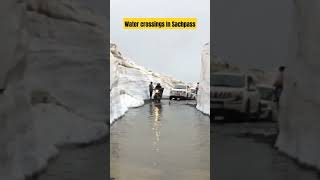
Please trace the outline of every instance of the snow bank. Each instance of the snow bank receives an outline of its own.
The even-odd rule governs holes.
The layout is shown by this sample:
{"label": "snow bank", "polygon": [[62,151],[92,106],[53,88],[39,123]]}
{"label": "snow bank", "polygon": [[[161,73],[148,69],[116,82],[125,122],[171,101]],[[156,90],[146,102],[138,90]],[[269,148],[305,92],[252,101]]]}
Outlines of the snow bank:
{"label": "snow bank", "polygon": [[106,37],[104,27],[99,25],[102,22],[86,9],[81,9],[71,1],[65,0],[24,0],[20,1],[4,0],[0,2],[1,8],[0,15],[1,29],[0,33],[2,45],[0,51],[1,58],[0,65],[0,166],[0,179],[11,180],[19,180],[45,167],[49,158],[57,154],[57,146],[62,144],[75,143],[87,143],[102,138],[108,133],[106,122],[107,95],[104,91],[107,75],[106,67],[107,59],[104,46]]}
{"label": "snow bank", "polygon": [[[107,97],[108,95],[105,90],[108,75],[106,70],[107,64],[107,54],[105,51],[105,44],[106,34],[105,27],[93,24],[99,23],[98,19],[89,24],[88,13],[92,19],[94,15],[89,13],[86,9],[81,9],[71,1],[63,1],[59,0],[55,1],[42,1],[35,1],[41,4],[28,9],[28,18],[29,26],[28,30],[31,35],[28,62],[28,68],[25,76],[28,83],[28,87],[31,91],[36,90],[45,90],[51,95],[58,99],[64,104],[74,110],[78,115],[90,120],[99,121],[106,121]],[[105,25],[105,22],[100,23]]]}
{"label": "snow bank", "polygon": [[120,117],[131,107],[135,107],[140,106],[144,104],[144,100],[149,99],[149,91],[148,87],[150,82],[156,83],[160,83],[164,90],[163,97],[169,97],[170,89],[174,87],[175,84],[184,82],[176,80],[172,77],[157,73],[156,73],[141,66],[136,64],[135,62],[127,58],[122,56],[121,52],[118,49],[116,44],[112,43],[110,45],[110,74],[111,72],[110,81],[110,105],[110,123],[113,123],[114,120]]}
{"label": "snow bank", "polygon": [[[320,5],[318,0],[302,1],[304,0],[297,0],[295,5],[294,30],[291,43],[292,57],[289,58],[288,67],[286,73],[286,81],[284,95],[281,101],[280,122],[280,133],[276,145],[279,149],[302,162],[320,168],[320,145],[319,141],[320,135],[320,110],[320,83],[319,79],[320,71],[320,41],[319,37],[320,27]],[[295,26],[296,21],[298,26]]]}
{"label": "snow bank", "polygon": [[39,94],[33,92],[42,92],[47,94],[45,98],[50,98],[54,100],[48,103],[58,103],[80,118],[103,124],[107,122],[107,99],[108,95],[105,89],[108,75],[106,70],[107,64],[107,54],[105,50],[105,38],[106,40],[105,22],[101,22],[99,18],[92,14],[90,10],[81,8],[74,1],[66,0],[58,0],[54,1],[33,0],[28,3],[27,9],[28,31],[30,35],[30,41],[29,50],[27,58],[28,67],[25,73],[25,81],[30,92],[36,99]]}
{"label": "snow bank", "polygon": [[1,9],[0,14],[0,23],[1,28],[0,33],[1,44],[0,53],[1,60],[0,63],[0,148],[0,179],[7,180],[13,180],[22,179],[27,174],[39,168],[40,166],[33,151],[38,150],[34,138],[34,123],[32,117],[30,104],[29,104],[23,81],[23,75],[25,68],[26,62],[25,58],[27,46],[25,29],[26,23],[23,21],[25,4],[10,0],[4,0],[0,2]]}
{"label": "snow bank", "polygon": [[[25,72],[25,81],[31,97],[33,106],[32,112],[34,116],[36,131],[38,136],[37,142],[43,147],[47,147],[70,143],[88,143],[103,137],[107,134],[107,94],[105,91],[105,84],[107,81],[107,55],[105,48],[106,31],[104,26],[105,22],[101,22],[90,10],[82,8],[72,1],[68,0],[58,0],[54,1],[48,0],[30,0],[27,5],[27,12],[28,32],[30,35],[30,41],[27,59],[27,68]],[[43,134],[47,134],[43,140]]]}
{"label": "snow bank", "polygon": [[95,140],[105,136],[106,130],[101,122],[93,122],[87,119],[81,117],[69,112],[65,108],[58,105],[52,104],[36,104],[32,109],[33,117],[35,121],[35,129],[38,137],[43,137],[45,134],[45,138],[39,138],[38,141],[41,145],[45,145],[45,147],[53,145],[63,145],[71,143],[74,144],[85,143],[89,143],[93,140]]}
{"label": "snow bank", "polygon": [[202,65],[201,70],[201,74],[200,78],[201,80],[199,83],[199,88],[197,98],[197,104],[196,108],[206,114],[210,115],[210,43],[206,43],[208,44],[205,44],[204,51],[203,49],[201,60]]}

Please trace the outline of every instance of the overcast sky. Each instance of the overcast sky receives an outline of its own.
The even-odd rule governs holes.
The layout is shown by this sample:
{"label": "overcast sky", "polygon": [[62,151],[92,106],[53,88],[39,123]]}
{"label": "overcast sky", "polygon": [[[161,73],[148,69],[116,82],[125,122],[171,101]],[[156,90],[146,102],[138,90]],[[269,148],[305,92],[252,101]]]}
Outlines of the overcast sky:
{"label": "overcast sky", "polygon": [[216,54],[230,62],[237,64],[243,67],[257,67],[267,70],[271,70],[285,63],[288,53],[288,36],[290,29],[290,20],[292,4],[290,0],[214,0],[212,12],[213,14],[213,28],[212,32]]}
{"label": "overcast sky", "polygon": [[[188,82],[199,82],[201,65],[201,52],[204,44],[210,41],[210,0],[111,0],[110,5],[111,12],[110,17],[110,38],[112,42],[116,43],[124,55],[126,55],[137,63],[154,71],[170,75],[178,79]],[[198,19],[198,25],[197,30],[144,30],[140,31],[134,30],[122,30],[122,17],[194,17]]]}
{"label": "overcast sky", "polygon": [[[118,44],[125,54],[129,56],[137,62],[156,71],[165,72],[183,80],[188,80],[197,81],[199,76],[200,64],[200,53],[202,45],[209,40],[209,0],[111,0],[111,39]],[[213,0],[213,5],[211,22],[213,22],[212,34],[214,41],[214,50],[216,54],[232,63],[245,67],[256,67],[268,70],[274,69],[278,66],[284,64],[287,58],[288,52],[288,34],[290,30],[290,20],[293,0]],[[140,17],[175,16],[179,17],[190,16],[198,17],[200,23],[197,31],[192,32],[174,31],[140,31],[125,31],[121,29],[122,17],[131,17],[135,16]],[[94,6],[101,11],[104,6],[105,0],[80,0],[86,1]]]}

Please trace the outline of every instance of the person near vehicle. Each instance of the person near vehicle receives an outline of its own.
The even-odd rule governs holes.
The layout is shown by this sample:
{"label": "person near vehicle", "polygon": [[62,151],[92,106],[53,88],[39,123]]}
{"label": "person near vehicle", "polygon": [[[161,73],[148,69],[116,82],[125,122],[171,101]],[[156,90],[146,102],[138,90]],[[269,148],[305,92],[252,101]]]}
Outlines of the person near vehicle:
{"label": "person near vehicle", "polygon": [[195,94],[196,93],[197,95],[199,87],[199,82],[197,82],[196,90]]}
{"label": "person near vehicle", "polygon": [[160,83],[157,83],[156,87],[155,88],[156,91],[157,89],[161,91],[160,92],[164,89],[162,88]]}
{"label": "person near vehicle", "polygon": [[285,68],[284,66],[280,66],[278,70],[279,71],[277,76],[273,84],[275,95],[275,102],[277,103],[277,107],[279,107],[279,103],[281,94],[283,90],[284,80],[284,74]]}
{"label": "person near vehicle", "polygon": [[150,82],[149,87],[150,99],[152,99],[153,89],[154,89],[153,82]]}
{"label": "person near vehicle", "polygon": [[160,83],[157,83],[156,88],[155,86],[155,90],[159,90],[161,95],[162,98],[162,95],[164,88],[163,89]]}
{"label": "person near vehicle", "polygon": [[156,101],[156,97],[155,97],[157,94],[157,89],[159,92],[160,97],[159,97],[161,100],[162,96],[162,95],[164,88],[161,87],[160,83],[157,83],[156,87],[154,88],[155,92],[154,98]]}
{"label": "person near vehicle", "polygon": [[162,88],[160,83],[157,83],[157,84],[155,88],[156,89],[161,89]]}

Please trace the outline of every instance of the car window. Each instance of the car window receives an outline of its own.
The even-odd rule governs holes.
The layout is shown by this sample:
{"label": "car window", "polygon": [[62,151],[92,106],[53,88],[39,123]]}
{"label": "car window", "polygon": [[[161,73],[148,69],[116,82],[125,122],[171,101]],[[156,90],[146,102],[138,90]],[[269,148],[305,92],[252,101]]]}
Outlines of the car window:
{"label": "car window", "polygon": [[186,86],[182,85],[177,85],[173,88],[178,89],[186,89]]}

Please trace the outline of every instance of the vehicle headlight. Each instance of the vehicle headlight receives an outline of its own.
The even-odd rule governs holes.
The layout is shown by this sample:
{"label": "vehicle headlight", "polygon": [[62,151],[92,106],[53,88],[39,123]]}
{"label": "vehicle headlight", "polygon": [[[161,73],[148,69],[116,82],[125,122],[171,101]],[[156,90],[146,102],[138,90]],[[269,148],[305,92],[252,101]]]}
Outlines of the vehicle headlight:
{"label": "vehicle headlight", "polygon": [[154,91],[157,93],[160,91],[158,89]]}

